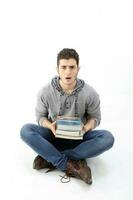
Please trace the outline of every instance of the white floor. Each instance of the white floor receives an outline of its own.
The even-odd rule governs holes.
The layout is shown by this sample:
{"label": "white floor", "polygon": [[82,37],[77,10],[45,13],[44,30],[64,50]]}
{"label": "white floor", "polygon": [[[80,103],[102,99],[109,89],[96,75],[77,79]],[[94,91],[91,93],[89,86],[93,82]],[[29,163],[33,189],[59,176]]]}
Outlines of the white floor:
{"label": "white floor", "polygon": [[[63,173],[59,171],[54,171],[49,173],[45,173],[46,170],[37,171],[32,169],[32,163],[36,153],[31,150],[26,144],[21,141],[19,135],[20,123],[16,128],[12,126],[12,128],[15,132],[12,136],[10,131],[8,134],[9,138],[7,142],[8,149],[5,149],[5,144],[2,146],[6,153],[6,157],[4,153],[3,154],[4,156],[2,164],[1,176],[3,181],[3,186],[1,192],[3,195],[4,199],[13,199],[26,200],[30,199],[34,200],[45,199],[74,199],[78,200],[81,199],[88,200],[86,199],[119,200],[117,199],[125,200],[133,200],[133,132],[132,128],[133,120],[133,108],[132,104],[133,100],[133,96],[125,96],[121,95],[115,99],[112,96],[112,100],[108,101],[111,98],[103,98],[102,109],[103,116],[102,118],[102,122],[99,128],[104,128],[110,130],[114,134],[115,138],[115,144],[113,148],[105,153],[98,157],[92,158],[87,160],[88,164],[91,168],[93,176],[93,184],[90,186],[81,181],[74,178],[73,177],[69,183],[61,183],[59,175],[63,175]],[[7,165],[5,168],[5,164]]]}

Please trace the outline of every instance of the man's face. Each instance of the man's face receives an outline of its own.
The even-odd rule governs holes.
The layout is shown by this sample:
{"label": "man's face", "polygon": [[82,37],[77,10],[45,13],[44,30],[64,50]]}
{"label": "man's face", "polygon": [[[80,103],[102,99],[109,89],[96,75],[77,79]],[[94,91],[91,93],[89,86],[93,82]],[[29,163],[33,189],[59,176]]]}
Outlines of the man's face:
{"label": "man's face", "polygon": [[60,78],[63,83],[63,84],[68,85],[69,85],[73,84],[77,77],[79,69],[79,66],[77,64],[75,59],[71,58],[72,59],[61,59],[59,62],[59,66],[57,68],[58,73]]}

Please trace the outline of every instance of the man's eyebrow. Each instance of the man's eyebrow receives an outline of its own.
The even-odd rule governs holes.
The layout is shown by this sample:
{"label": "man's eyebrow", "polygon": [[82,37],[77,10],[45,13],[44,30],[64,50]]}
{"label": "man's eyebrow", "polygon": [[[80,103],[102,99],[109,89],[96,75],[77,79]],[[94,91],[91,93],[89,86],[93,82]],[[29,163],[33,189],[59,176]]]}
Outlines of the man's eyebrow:
{"label": "man's eyebrow", "polygon": [[61,65],[61,67],[68,67],[65,65]]}
{"label": "man's eyebrow", "polygon": [[72,65],[66,66],[68,65],[61,65],[61,67],[75,67],[77,65]]}

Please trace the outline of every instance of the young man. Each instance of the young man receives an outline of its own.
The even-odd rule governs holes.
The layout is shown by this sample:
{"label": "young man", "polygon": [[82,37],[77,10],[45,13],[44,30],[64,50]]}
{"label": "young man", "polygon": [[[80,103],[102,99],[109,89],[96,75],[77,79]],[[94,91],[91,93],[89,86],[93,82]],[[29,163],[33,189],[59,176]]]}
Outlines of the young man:
{"label": "young man", "polygon": [[[100,103],[99,96],[95,90],[90,86],[82,80],[77,78],[79,70],[79,56],[77,52],[73,49],[65,48],[58,53],[57,60],[57,71],[59,75],[53,78],[50,83],[40,90],[38,95],[38,99],[36,109],[36,116],[38,125],[32,124],[27,124],[22,127],[21,132],[21,137],[38,155],[35,159],[33,163],[33,169],[52,168],[57,168],[62,171],[66,172],[67,176],[71,176],[79,178],[89,184],[93,183],[92,182],[91,171],[85,159],[97,156],[104,152],[112,147],[114,142],[114,138],[112,134],[108,131],[104,130],[94,130],[100,123],[101,118],[100,107]],[[80,117],[84,125],[83,130],[85,133],[82,140],[63,139],[55,137],[56,127],[56,122],[57,116],[63,116]]]}

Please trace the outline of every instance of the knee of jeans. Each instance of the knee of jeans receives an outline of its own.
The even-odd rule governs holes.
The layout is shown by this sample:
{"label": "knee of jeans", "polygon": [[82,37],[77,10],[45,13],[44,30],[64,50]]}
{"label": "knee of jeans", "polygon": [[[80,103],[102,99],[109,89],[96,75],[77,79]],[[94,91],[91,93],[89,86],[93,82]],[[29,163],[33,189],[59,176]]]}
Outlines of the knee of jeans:
{"label": "knee of jeans", "polygon": [[[26,124],[21,128],[20,133],[20,135],[21,139],[25,141],[29,138],[31,134],[30,135],[29,132],[31,130],[32,124]],[[30,132],[31,133],[33,132]]]}
{"label": "knee of jeans", "polygon": [[111,148],[114,144],[115,139],[114,138],[113,134],[111,132],[107,131],[105,131],[105,136],[106,142],[107,142],[109,147]]}

